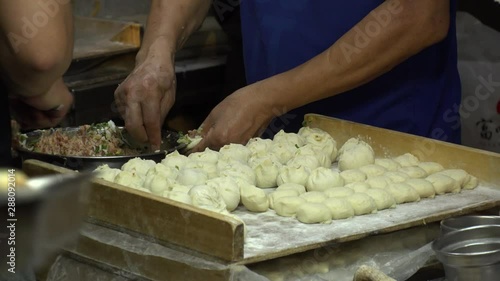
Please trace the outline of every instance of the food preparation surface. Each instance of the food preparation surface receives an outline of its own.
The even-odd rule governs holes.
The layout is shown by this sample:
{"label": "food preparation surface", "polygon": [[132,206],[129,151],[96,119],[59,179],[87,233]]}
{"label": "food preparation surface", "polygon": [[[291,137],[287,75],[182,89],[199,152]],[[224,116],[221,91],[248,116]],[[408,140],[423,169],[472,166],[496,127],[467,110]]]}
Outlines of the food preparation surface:
{"label": "food preparation surface", "polygon": [[423,199],[419,202],[409,203],[399,205],[394,209],[382,210],[374,214],[359,216],[344,220],[335,220],[330,224],[316,224],[306,225],[293,218],[279,216],[272,210],[262,213],[250,213],[244,207],[240,207],[233,213],[240,217],[246,224],[247,235],[244,247],[244,263],[255,262],[283,256],[316,248],[330,243],[354,240],[367,236],[397,230],[441,220],[443,218],[477,210],[485,210],[500,205],[500,190],[481,186],[473,190],[465,190],[458,194],[437,195],[434,199]]}

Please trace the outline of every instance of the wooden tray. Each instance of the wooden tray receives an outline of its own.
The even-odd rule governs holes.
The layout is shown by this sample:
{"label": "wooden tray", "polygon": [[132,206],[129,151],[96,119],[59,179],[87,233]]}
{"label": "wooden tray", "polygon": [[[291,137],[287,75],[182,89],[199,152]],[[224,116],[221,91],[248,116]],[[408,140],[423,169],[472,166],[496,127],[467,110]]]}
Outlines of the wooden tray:
{"label": "wooden tray", "polygon": [[[199,209],[164,198],[155,196],[101,180],[93,180],[88,216],[91,222],[107,226],[120,231],[144,236],[169,246],[228,262],[251,263],[271,259],[321,247],[330,243],[350,241],[379,233],[390,232],[422,225],[449,217],[489,209],[500,206],[500,191],[491,189],[495,196],[483,202],[484,196],[489,196],[489,191],[482,190],[469,205],[442,207],[430,215],[414,216],[408,215],[395,220],[392,215],[404,210],[411,211],[411,205],[420,203],[403,204],[400,209],[379,212],[379,217],[384,214],[389,217],[379,226],[375,224],[352,232],[335,233],[336,229],[349,229],[348,221],[332,224],[328,235],[304,241],[286,240],[290,237],[281,237],[289,242],[280,248],[275,245],[257,245],[260,249],[249,254],[250,244],[245,245],[243,234],[243,225],[231,217]],[[411,151],[423,161],[428,160],[436,161],[450,168],[455,167],[462,168],[473,174],[492,187],[500,188],[500,174],[497,169],[500,165],[500,154],[488,152],[387,130],[317,115],[306,115],[305,120],[309,126],[320,128],[330,133],[338,142],[339,146],[350,137],[359,137],[368,141],[373,147],[378,157],[394,156]],[[268,232],[288,231],[279,228],[285,224],[277,224],[291,218],[283,218],[269,214],[270,210],[266,215],[267,222],[256,220],[246,222],[249,235],[247,242],[252,240],[252,234],[259,230],[264,235]],[[24,169],[29,176],[70,172],[72,171],[41,162],[29,160],[24,163]],[[312,236],[319,226],[300,225],[302,236],[306,236],[305,228],[309,228]],[[242,213],[241,209],[235,213],[252,218],[252,215]],[[355,217],[356,220],[368,219],[367,216]],[[261,227],[263,222],[270,226]],[[381,218],[370,215],[375,220]],[[297,223],[288,220],[288,224]],[[344,228],[340,227],[343,222]]]}

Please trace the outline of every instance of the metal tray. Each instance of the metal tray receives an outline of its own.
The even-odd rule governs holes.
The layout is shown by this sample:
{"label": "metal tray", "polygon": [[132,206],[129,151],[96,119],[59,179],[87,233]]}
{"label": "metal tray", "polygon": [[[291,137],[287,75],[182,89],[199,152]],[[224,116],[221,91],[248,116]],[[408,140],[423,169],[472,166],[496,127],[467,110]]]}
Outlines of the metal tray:
{"label": "metal tray", "polygon": [[[179,144],[177,141],[179,137],[179,133],[172,131],[162,131],[162,138],[163,142],[160,151],[156,152],[148,152],[136,155],[120,156],[74,156],[56,155],[37,152],[34,152],[19,146],[15,148],[22,162],[29,159],[34,159],[50,163],[59,166],[80,171],[92,171],[101,165],[107,164],[112,168],[121,168],[122,165],[131,159],[138,157],[144,159],[159,162],[164,158],[166,154],[179,150],[180,151],[185,148],[186,144]],[[38,130],[26,133],[28,137],[27,141],[28,143],[35,142],[44,131],[42,130]],[[62,130],[69,131],[75,131],[80,127],[67,127]],[[124,127],[117,127],[122,131]]]}

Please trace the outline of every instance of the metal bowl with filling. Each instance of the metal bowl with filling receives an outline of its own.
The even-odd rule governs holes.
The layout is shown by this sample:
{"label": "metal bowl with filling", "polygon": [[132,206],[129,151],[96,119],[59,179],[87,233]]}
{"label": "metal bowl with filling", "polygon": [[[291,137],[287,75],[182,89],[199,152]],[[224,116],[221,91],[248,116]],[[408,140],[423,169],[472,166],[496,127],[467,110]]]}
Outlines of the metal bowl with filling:
{"label": "metal bowl with filling", "polygon": [[13,145],[22,161],[29,159],[35,159],[74,170],[83,171],[92,171],[99,166],[106,164],[111,168],[119,168],[129,160],[137,157],[148,160],[159,162],[169,153],[178,150],[183,150],[187,145],[179,140],[182,136],[179,132],[163,131],[161,149],[153,152],[147,145],[137,143],[127,132],[123,127],[115,126],[114,122],[110,121],[105,123],[75,127],[69,127],[44,130],[38,130],[19,135]]}

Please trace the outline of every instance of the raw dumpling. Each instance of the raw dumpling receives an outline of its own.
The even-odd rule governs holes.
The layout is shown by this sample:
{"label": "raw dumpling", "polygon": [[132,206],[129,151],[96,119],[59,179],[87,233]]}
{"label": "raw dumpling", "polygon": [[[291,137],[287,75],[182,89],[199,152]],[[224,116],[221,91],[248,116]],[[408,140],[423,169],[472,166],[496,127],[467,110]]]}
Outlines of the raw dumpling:
{"label": "raw dumpling", "polygon": [[419,161],[417,157],[410,153],[405,153],[405,154],[395,157],[394,160],[399,163],[402,167],[415,166],[419,165]]}
{"label": "raw dumpling", "polygon": [[186,163],[190,161],[190,160],[187,156],[183,155],[181,155],[177,150],[167,155],[166,156],[160,163],[168,167],[174,168],[178,170],[180,170],[184,167]]}
{"label": "raw dumpling", "polygon": [[467,181],[468,183],[470,179],[470,175],[465,171],[461,169],[449,169],[439,172],[439,174],[443,174],[448,176],[454,179],[459,187],[462,188]]}
{"label": "raw dumpling", "polygon": [[230,177],[240,178],[245,180],[249,183],[253,185],[257,184],[256,183],[256,177],[253,169],[247,165],[241,163],[236,161],[237,162],[229,162],[231,163],[224,168],[224,169],[219,171],[219,175],[221,176]]}
{"label": "raw dumpling", "polygon": [[363,166],[358,169],[365,174],[366,174],[367,178],[383,175],[383,174],[388,170],[383,167],[379,165],[375,164],[368,164],[370,165]]}
{"label": "raw dumpling", "polygon": [[313,170],[309,176],[307,181],[306,186],[307,191],[322,191],[334,187],[340,187],[344,185],[344,181],[341,177],[339,173],[328,168],[320,167]]}
{"label": "raw dumpling", "polygon": [[264,190],[248,184],[241,187],[240,190],[241,197],[241,201],[245,208],[252,212],[266,212],[269,208],[269,203],[268,198]]}
{"label": "raw dumpling", "polygon": [[382,210],[390,208],[395,208],[396,206],[396,202],[392,195],[386,191],[382,189],[369,189],[364,192],[364,193],[371,197],[374,201],[376,205],[378,210]]}
{"label": "raw dumpling", "polygon": [[146,174],[146,178],[156,175],[161,175],[169,179],[174,180],[176,179],[179,173],[178,169],[166,166],[160,163],[159,163],[154,166],[155,167],[150,168]]}
{"label": "raw dumpling", "polygon": [[398,170],[401,172],[406,173],[409,177],[414,178],[424,178],[428,175],[426,171],[423,169],[417,166],[406,166],[408,167],[403,167]]}
{"label": "raw dumpling", "polygon": [[434,198],[436,193],[434,187],[432,183],[424,179],[409,179],[405,181],[405,183],[413,187],[417,192],[421,198]]}
{"label": "raw dumpling", "polygon": [[144,178],[137,173],[129,171],[122,171],[115,177],[114,181],[115,183],[123,185],[132,188],[144,188],[143,186],[144,182]]}
{"label": "raw dumpling", "polygon": [[177,183],[174,183],[170,186],[169,191],[176,192],[182,192],[187,194],[193,186],[188,186]]}
{"label": "raw dumpling", "polygon": [[340,198],[329,198],[322,203],[327,206],[330,210],[332,217],[332,219],[337,220],[350,218],[355,216],[355,212],[353,207],[352,206],[347,200]]}
{"label": "raw dumpling", "polygon": [[163,193],[163,196],[172,200],[180,202],[191,205],[192,203],[191,197],[188,193],[173,191],[168,191]]}
{"label": "raw dumpling", "polygon": [[200,185],[192,187],[189,193],[193,205],[197,207],[217,212],[221,213],[226,211],[226,205],[223,198],[219,192],[213,187],[206,185]]}
{"label": "raw dumpling", "polygon": [[322,148],[318,146],[315,146],[311,144],[307,144],[297,149],[295,153],[295,157],[305,155],[309,155],[313,156],[317,158],[319,162],[321,167],[330,168],[331,168],[332,164],[332,161],[330,155],[326,154],[325,152],[321,150]]}
{"label": "raw dumpling", "polygon": [[303,137],[295,133],[287,133],[283,130],[281,130],[274,136],[273,141],[276,143],[286,143],[294,146],[298,148],[299,147],[303,146],[305,143],[305,141]]}
{"label": "raw dumpling", "polygon": [[274,203],[278,198],[292,196],[298,196],[299,194],[299,192],[295,190],[289,189],[290,190],[285,190],[275,191],[269,194],[268,196],[269,204],[269,208],[274,209]]}
{"label": "raw dumpling", "polygon": [[354,210],[356,216],[357,215],[358,216],[377,212],[377,206],[375,202],[371,197],[366,194],[362,193],[355,193],[350,196],[343,198],[350,203]]}
{"label": "raw dumpling", "polygon": [[349,145],[349,149],[344,149],[342,153],[339,157],[338,166],[341,171],[352,169],[356,169],[374,163],[374,152],[370,145],[358,139],[358,143],[355,145]]}
{"label": "raw dumpling", "polygon": [[111,168],[106,164],[98,167],[93,171],[96,175],[94,176],[97,178],[103,179],[108,181],[113,182],[116,177],[121,171],[120,169],[112,168]]}
{"label": "raw dumpling", "polygon": [[274,209],[275,211],[278,215],[287,217],[294,216],[296,213],[298,208],[303,204],[307,202],[306,200],[300,197],[296,196],[289,196],[285,197],[283,197],[276,199],[274,203]]}
{"label": "raw dumpling", "polygon": [[376,164],[385,168],[389,171],[395,171],[402,167],[401,166],[399,163],[392,159],[388,158],[377,158],[379,159],[375,159],[375,164]]}
{"label": "raw dumpling", "polygon": [[368,178],[365,183],[366,183],[372,188],[379,188],[383,189],[387,187],[389,185],[393,183],[390,179],[384,175],[380,176],[379,176]]}
{"label": "raw dumpling", "polygon": [[385,190],[391,194],[398,204],[402,204],[403,203],[420,201],[420,197],[415,189],[409,185],[405,183],[396,183],[389,185]]}
{"label": "raw dumpling", "polygon": [[194,186],[199,185],[203,185],[208,180],[208,176],[206,172],[200,169],[194,169],[184,168],[179,171],[179,174],[176,180],[179,183],[183,185],[190,185]]}
{"label": "raw dumpling", "polygon": [[426,180],[432,183],[436,192],[436,194],[441,195],[447,193],[459,193],[460,191],[460,187],[454,179],[446,175],[438,173],[430,175],[426,179]]}
{"label": "raw dumpling", "polygon": [[219,158],[219,152],[215,151],[212,150],[207,147],[203,152],[198,152],[192,153],[187,157],[190,159],[194,161],[208,162],[214,164],[216,164]]}
{"label": "raw dumpling", "polygon": [[220,154],[220,158],[228,160],[235,160],[245,164],[247,163],[250,157],[252,152],[245,146],[241,144],[239,144],[231,143],[224,146],[219,150]]}
{"label": "raw dumpling", "polygon": [[206,173],[208,179],[214,178],[219,176],[219,172],[216,163],[197,161],[189,161],[184,167],[183,169],[198,169]]}
{"label": "raw dumpling", "polygon": [[403,172],[399,171],[392,171],[384,173],[386,174],[383,175],[388,178],[394,183],[398,183],[406,181],[408,179],[410,179],[410,176],[407,174]]}
{"label": "raw dumpling", "polygon": [[276,189],[276,191],[285,190],[291,190],[289,189],[296,190],[299,194],[299,195],[304,193],[306,192],[306,188],[302,185],[294,183],[285,183],[281,185]]}
{"label": "raw dumpling", "polygon": [[352,183],[345,185],[345,188],[349,188],[353,190],[355,192],[363,192],[371,188],[369,184],[365,182],[354,182],[356,183]]}
{"label": "raw dumpling", "polygon": [[150,174],[148,178],[147,176],[144,183],[144,187],[148,189],[154,194],[158,195],[162,195],[165,190],[167,190],[173,185],[174,181],[169,179],[164,176],[159,174],[155,175],[154,174]]}
{"label": "raw dumpling", "polygon": [[418,165],[418,167],[423,168],[421,169],[425,170],[428,175],[442,171],[444,168],[441,164],[434,162],[420,162]]}
{"label": "raw dumpling", "polygon": [[146,174],[150,168],[155,166],[157,164],[152,160],[144,160],[137,157],[126,162],[121,168],[122,171],[127,171],[134,172],[141,176],[145,176]]}
{"label": "raw dumpling", "polygon": [[240,189],[236,182],[232,179],[228,177],[218,177],[208,180],[206,183],[206,185],[216,188],[221,195],[226,205],[227,211],[231,212],[235,210],[238,206],[240,202]]}
{"label": "raw dumpling", "polygon": [[344,180],[344,184],[347,184],[357,182],[363,182],[367,179],[367,175],[363,172],[358,169],[353,169],[351,170],[346,170],[341,172],[340,175]]}
{"label": "raw dumpling", "polygon": [[320,162],[319,161],[315,155],[302,155],[298,156],[294,156],[288,161],[286,165],[292,166],[295,165],[301,165],[306,167],[310,169],[311,171],[321,166]]}
{"label": "raw dumpling", "polygon": [[306,186],[307,181],[310,174],[311,170],[305,166],[297,164],[292,165],[287,165],[282,167],[279,172],[277,179],[277,185],[280,186],[285,183],[294,183]]}
{"label": "raw dumpling", "polygon": [[304,203],[298,208],[296,213],[296,217],[300,222],[309,224],[312,223],[331,223],[332,215],[330,209],[326,205],[319,203]]}
{"label": "raw dumpling", "polygon": [[470,190],[475,188],[479,185],[479,181],[477,177],[470,175],[469,181],[464,183],[463,189],[466,190]]}
{"label": "raw dumpling", "polygon": [[266,153],[273,144],[273,142],[271,139],[253,138],[248,141],[248,142],[246,146],[250,150],[252,154],[257,154],[262,152]]}
{"label": "raw dumpling", "polygon": [[351,195],[355,193],[354,190],[351,189],[347,187],[336,187],[332,188],[329,188],[323,191],[323,192],[327,197],[331,198],[335,197],[336,198],[346,197]]}
{"label": "raw dumpling", "polygon": [[257,165],[253,166],[253,170],[255,174],[256,180],[256,186],[262,188],[268,188],[277,186],[277,179],[279,171],[282,166],[279,162],[275,161],[270,157],[268,158],[260,158],[262,159]]}
{"label": "raw dumpling", "polygon": [[269,150],[269,152],[275,156],[280,162],[281,164],[285,164],[294,156],[295,152],[297,149],[296,147],[290,144],[286,143],[273,143],[273,144]]}
{"label": "raw dumpling", "polygon": [[324,201],[328,198],[327,195],[322,192],[318,191],[310,191],[312,192],[307,192],[303,194],[300,195],[300,197],[304,199],[308,202],[313,203],[320,203]]}
{"label": "raw dumpling", "polygon": [[336,141],[331,137],[328,133],[318,129],[314,130],[310,130],[304,138],[306,144],[310,144],[317,148],[317,150],[321,151],[330,157],[330,162],[333,162],[336,158],[338,153]]}

